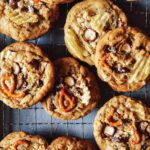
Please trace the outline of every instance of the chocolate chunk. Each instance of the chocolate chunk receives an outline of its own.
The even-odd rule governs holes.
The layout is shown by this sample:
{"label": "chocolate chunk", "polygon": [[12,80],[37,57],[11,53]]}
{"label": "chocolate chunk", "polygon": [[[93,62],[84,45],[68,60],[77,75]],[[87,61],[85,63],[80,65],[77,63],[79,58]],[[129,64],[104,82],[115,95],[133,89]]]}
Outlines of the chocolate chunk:
{"label": "chocolate chunk", "polygon": [[114,53],[118,52],[117,51],[115,47],[111,47],[108,45],[107,44],[104,48],[104,51]]}
{"label": "chocolate chunk", "polygon": [[115,133],[115,128],[111,126],[106,125],[104,129],[104,134],[107,136],[113,136]]}
{"label": "chocolate chunk", "polygon": [[141,150],[146,150],[148,147],[146,143],[144,143],[143,145],[142,143]]}
{"label": "chocolate chunk", "polygon": [[14,9],[17,8],[17,1],[19,0],[9,0],[9,2],[8,2],[10,7]]}
{"label": "chocolate chunk", "polygon": [[38,61],[40,60],[34,59],[29,63],[36,69],[39,69],[40,62]]}
{"label": "chocolate chunk", "polygon": [[136,48],[140,50],[145,49],[144,45],[142,43],[141,45]]}

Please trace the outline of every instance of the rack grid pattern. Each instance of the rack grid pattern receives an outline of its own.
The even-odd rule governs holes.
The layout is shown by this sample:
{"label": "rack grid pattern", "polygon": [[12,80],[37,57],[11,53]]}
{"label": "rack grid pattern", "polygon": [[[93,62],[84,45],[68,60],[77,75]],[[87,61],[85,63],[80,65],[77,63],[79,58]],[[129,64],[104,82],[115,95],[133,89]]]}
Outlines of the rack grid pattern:
{"label": "rack grid pattern", "polygon": [[[62,121],[49,116],[42,107],[39,103],[32,107],[28,109],[24,110],[15,110],[11,109],[5,105],[0,101],[0,138],[13,131],[17,131],[21,130],[35,134],[40,134],[44,136],[49,140],[61,135],[70,135],[79,137],[87,139],[94,141],[93,134],[93,121],[95,117],[97,110],[110,98],[116,95],[124,94],[135,98],[140,99],[146,104],[150,107],[150,102],[148,101],[150,98],[150,84],[148,84],[143,88],[137,92],[129,93],[118,93],[111,90],[108,85],[98,80],[101,88],[102,99],[96,109],[91,113],[85,117],[75,121],[67,120],[69,121]],[[42,48],[49,56],[53,60],[59,57],[69,56],[65,46],[63,36],[64,38],[63,28],[65,21],[66,16],[69,10],[77,1],[70,4],[60,5],[60,18],[55,24],[53,28],[47,34],[42,37],[35,40],[30,41],[42,47]],[[150,0],[139,0],[135,1],[117,0],[113,0],[117,5],[122,8],[127,15],[130,25],[138,27],[143,31],[150,36]],[[6,46],[14,42],[16,42],[10,38],[0,34],[0,48],[2,49]],[[90,68],[95,72],[96,72],[94,68]]]}

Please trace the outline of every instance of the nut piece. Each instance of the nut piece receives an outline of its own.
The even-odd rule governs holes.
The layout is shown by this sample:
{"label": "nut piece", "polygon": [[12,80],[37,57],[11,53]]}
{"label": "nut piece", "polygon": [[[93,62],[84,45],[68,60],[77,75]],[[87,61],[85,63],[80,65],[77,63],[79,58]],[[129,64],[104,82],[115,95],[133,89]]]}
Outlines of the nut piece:
{"label": "nut piece", "polygon": [[64,80],[65,84],[66,84],[70,86],[73,86],[75,83],[74,78],[70,76],[67,76],[67,78],[66,76]]}
{"label": "nut piece", "polygon": [[19,64],[17,63],[13,63],[13,71],[15,75],[19,74],[20,70]]}
{"label": "nut piece", "polygon": [[140,127],[141,131],[145,132],[146,129],[148,125],[148,122],[147,121],[143,121],[141,122],[140,123]]}
{"label": "nut piece", "polygon": [[113,136],[115,132],[115,128],[111,126],[106,125],[105,129],[104,130],[104,134],[107,136]]}
{"label": "nut piece", "polygon": [[87,28],[84,32],[84,39],[89,42],[92,42],[96,40],[97,36],[96,30],[95,32],[93,29],[88,28],[88,30]]}

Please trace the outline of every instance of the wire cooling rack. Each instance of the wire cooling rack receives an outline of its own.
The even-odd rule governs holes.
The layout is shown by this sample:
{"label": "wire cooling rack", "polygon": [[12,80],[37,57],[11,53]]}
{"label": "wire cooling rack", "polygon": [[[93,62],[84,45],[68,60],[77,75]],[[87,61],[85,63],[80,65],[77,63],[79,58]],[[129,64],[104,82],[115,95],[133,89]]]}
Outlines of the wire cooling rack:
{"label": "wire cooling rack", "polygon": [[[39,134],[45,136],[49,141],[54,138],[61,135],[68,135],[75,136],[87,139],[94,141],[93,132],[93,121],[98,110],[107,100],[116,95],[124,94],[141,100],[150,107],[150,84],[148,84],[143,88],[137,92],[123,93],[118,93],[111,90],[108,85],[98,80],[101,90],[102,97],[101,101],[95,110],[91,113],[85,117],[75,121],[62,121],[49,116],[42,107],[39,103],[32,107],[28,109],[24,110],[17,110],[11,109],[4,104],[0,103],[0,139],[10,132],[22,130],[31,133],[35,134]],[[66,16],[69,10],[78,0],[70,4],[62,5],[60,7],[60,18],[55,24],[53,28],[49,33],[40,38],[36,40],[30,41],[40,46],[49,56],[53,60],[59,57],[70,56],[66,49],[64,42],[64,33],[63,28],[65,21]],[[136,26],[142,29],[150,37],[150,0],[124,1],[126,0],[115,0],[114,2],[120,7],[121,7],[126,14],[129,20],[129,24],[132,26]],[[14,42],[16,42],[10,38],[0,34],[0,49],[2,49],[6,46]],[[95,68],[91,68],[94,72],[95,72]]]}

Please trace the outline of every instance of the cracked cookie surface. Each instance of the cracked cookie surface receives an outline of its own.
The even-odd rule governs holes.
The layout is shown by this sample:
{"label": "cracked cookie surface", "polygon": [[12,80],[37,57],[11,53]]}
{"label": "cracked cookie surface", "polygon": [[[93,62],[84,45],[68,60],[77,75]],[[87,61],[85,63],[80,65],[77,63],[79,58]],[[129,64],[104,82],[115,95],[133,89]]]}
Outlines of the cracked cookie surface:
{"label": "cracked cookie surface", "polygon": [[92,145],[89,141],[80,139],[78,138],[73,137],[61,136],[63,137],[59,137],[54,140],[47,149],[48,150],[95,150],[94,146],[92,146]]}
{"label": "cracked cookie surface", "polygon": [[46,150],[46,149],[48,145],[47,141],[42,137],[38,135],[31,135],[22,131],[18,131],[20,132],[14,132],[9,134],[0,141],[0,150]]}
{"label": "cracked cookie surface", "polygon": [[46,99],[42,101],[42,104],[45,109],[52,116],[65,120],[73,119],[71,120],[77,119],[84,116],[93,110],[100,99],[100,97],[99,88],[96,80],[93,74],[85,67],[79,64],[79,62],[74,59],[70,57],[65,57],[67,58],[61,58],[55,61],[54,63],[56,71],[56,81],[55,86],[53,90]]}
{"label": "cracked cookie surface", "polygon": [[89,1],[84,1],[79,3],[72,7],[68,14],[65,26],[65,42],[68,49],[71,54],[75,57],[91,65],[94,65],[94,55],[96,50],[96,46],[99,39],[100,39],[110,30],[114,29],[118,27],[122,27],[127,25],[127,19],[125,15],[122,11],[121,9],[120,9],[110,1],[108,0],[87,0]]}
{"label": "cracked cookie surface", "polygon": [[140,102],[141,101],[136,101],[129,97],[123,96],[116,96],[111,99],[102,107],[101,107],[96,116],[94,123],[94,133],[95,139],[101,150],[107,150],[105,149],[114,150],[119,149],[124,150],[128,149],[133,150],[149,150],[150,146],[150,112],[147,107]]}
{"label": "cracked cookie surface", "polygon": [[126,92],[127,91],[133,91],[137,90],[141,88],[149,81],[150,75],[150,40],[142,33],[137,29],[129,27],[127,28],[119,28],[109,32],[98,43],[95,58],[95,66],[96,64],[98,74],[101,79],[109,84],[114,90]]}
{"label": "cracked cookie surface", "polygon": [[27,108],[33,105],[42,99],[46,94],[53,86],[54,82],[54,68],[52,63],[48,58],[48,57],[43,54],[40,48],[30,43],[28,43],[18,42],[6,47],[0,54],[0,89],[1,95],[0,93],[0,98],[4,103],[12,108],[18,108],[20,109]]}
{"label": "cracked cookie surface", "polygon": [[53,23],[58,17],[59,9],[58,11],[58,6],[53,1],[49,2],[47,2],[43,0],[1,0],[0,3],[0,32],[8,36],[9,36],[18,41],[22,41],[35,39],[44,34],[49,30]]}

